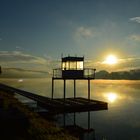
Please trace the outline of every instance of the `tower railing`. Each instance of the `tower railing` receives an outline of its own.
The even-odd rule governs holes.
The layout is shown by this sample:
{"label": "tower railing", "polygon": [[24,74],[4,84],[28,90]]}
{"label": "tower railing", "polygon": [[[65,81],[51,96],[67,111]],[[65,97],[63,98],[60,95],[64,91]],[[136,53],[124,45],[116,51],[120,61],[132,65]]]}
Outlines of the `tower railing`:
{"label": "tower railing", "polygon": [[88,68],[84,68],[84,78],[93,78],[94,80],[95,76],[95,73],[96,69]]}
{"label": "tower railing", "polygon": [[57,69],[53,69],[53,78],[62,78],[62,69],[60,68],[55,68]]}
{"label": "tower railing", "polygon": [[[84,79],[89,78],[94,79],[95,77],[95,73],[96,69],[88,68],[84,68],[83,71],[83,77],[80,77],[80,79],[84,78],[82,79],[86,78]],[[53,78],[61,78],[59,79],[63,78],[62,79],[64,78],[62,74],[62,71],[69,71],[67,70],[63,70],[60,68],[55,68],[57,69],[53,69]],[[79,70],[74,70],[77,71]],[[76,78],[77,78],[77,77],[76,76]]]}

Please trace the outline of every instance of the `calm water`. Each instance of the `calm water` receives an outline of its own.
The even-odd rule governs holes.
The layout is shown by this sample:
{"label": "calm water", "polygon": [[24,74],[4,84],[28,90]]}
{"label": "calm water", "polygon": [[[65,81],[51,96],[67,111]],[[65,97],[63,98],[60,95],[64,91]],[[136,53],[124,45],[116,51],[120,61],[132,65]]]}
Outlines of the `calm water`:
{"label": "calm water", "polygon": [[[90,128],[94,128],[94,131],[89,134],[87,134],[83,135],[83,139],[92,140],[94,139],[99,140],[140,140],[140,85],[140,81],[118,80],[95,80],[91,82],[91,97],[92,99],[96,99],[108,102],[109,106],[108,110],[90,112]],[[51,79],[47,79],[43,78],[45,79],[0,79],[0,82],[3,83],[22,89],[29,91],[45,96],[51,96]],[[88,128],[88,112],[84,112],[86,113],[76,113],[75,116],[75,120],[76,124],[84,128]],[[87,97],[87,82],[85,81],[77,81],[77,96]],[[55,88],[55,97],[63,97],[63,82],[58,81],[56,82],[55,83],[56,87]],[[73,95],[73,81],[67,81],[67,97],[72,97]],[[66,117],[65,124],[66,125],[72,125],[74,121],[74,114],[66,114],[65,119]],[[63,122],[64,115],[60,115],[56,117],[60,125],[63,125],[64,120]]]}

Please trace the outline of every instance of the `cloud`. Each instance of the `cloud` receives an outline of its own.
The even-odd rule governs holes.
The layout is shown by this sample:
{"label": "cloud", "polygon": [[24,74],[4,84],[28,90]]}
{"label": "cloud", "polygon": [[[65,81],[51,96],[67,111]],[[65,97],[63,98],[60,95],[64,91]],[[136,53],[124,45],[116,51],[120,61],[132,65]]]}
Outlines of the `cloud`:
{"label": "cloud", "polygon": [[21,52],[22,51],[0,51],[0,64],[2,67],[11,68],[20,68],[32,70],[36,70],[43,71],[41,70],[48,72],[48,73],[52,73],[52,69],[57,67],[55,66],[58,66],[58,62],[57,62],[51,58],[49,57],[40,57],[33,55]]}
{"label": "cloud", "polygon": [[140,35],[138,35],[134,34],[134,35],[129,36],[129,39],[135,41],[140,41]]}
{"label": "cloud", "polygon": [[23,47],[19,46],[14,47],[18,50],[24,50]]}
{"label": "cloud", "polygon": [[103,61],[96,61],[96,62],[93,60],[86,62],[85,67],[91,68],[95,68],[98,70],[96,71],[105,70],[112,72],[110,71],[118,71],[127,70],[125,71],[129,70],[127,71],[134,69],[140,69],[140,57],[127,57],[129,58],[124,58],[118,59],[118,63],[114,65],[108,65],[103,63]]}
{"label": "cloud", "polygon": [[11,67],[27,69],[38,70],[44,70],[50,72],[51,72],[50,62],[45,59],[42,57],[35,56],[28,54],[18,51],[0,51],[0,63],[2,67],[6,67],[9,68]]}
{"label": "cloud", "polygon": [[131,20],[129,21],[133,21],[139,23],[140,23],[140,17],[134,17],[129,19]]}
{"label": "cloud", "polygon": [[0,51],[0,62],[11,62],[15,63],[13,62],[19,63],[17,62],[24,63],[34,63],[45,64],[46,62],[46,60],[42,58],[30,55],[31,54],[25,54],[19,51]]}
{"label": "cloud", "polygon": [[118,68],[118,70],[129,70],[136,69],[140,69],[140,57],[127,57],[129,58],[125,58],[119,59]]}
{"label": "cloud", "polygon": [[0,38],[0,41],[2,41],[2,38]]}
{"label": "cloud", "polygon": [[[124,64],[124,63],[131,63],[131,64],[137,63],[139,65],[140,63],[139,62],[140,62],[140,57],[129,57],[129,58],[123,58],[123,59],[119,59],[119,63]],[[138,62],[138,63],[137,63]]]}
{"label": "cloud", "polygon": [[93,30],[93,28],[88,27],[84,27],[82,26],[77,28],[75,33],[76,37],[87,39],[93,37],[95,33]]}

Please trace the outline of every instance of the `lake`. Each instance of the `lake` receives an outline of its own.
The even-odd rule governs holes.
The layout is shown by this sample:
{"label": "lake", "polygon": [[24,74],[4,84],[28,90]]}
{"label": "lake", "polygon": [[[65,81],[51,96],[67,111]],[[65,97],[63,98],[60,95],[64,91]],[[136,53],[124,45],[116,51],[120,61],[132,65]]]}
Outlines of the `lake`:
{"label": "lake", "polygon": [[[97,111],[93,111],[89,114],[88,112],[82,113],[75,113],[75,123],[81,127],[88,128],[88,119],[89,119],[88,115],[90,115],[90,128],[94,129],[93,133],[85,134],[81,134],[81,139],[94,140],[92,139],[99,140],[140,140],[140,132],[139,134],[140,128],[140,81],[130,80],[92,80],[91,83],[91,98],[99,100],[108,102],[108,110]],[[39,94],[44,96],[51,97],[51,79],[43,78],[41,79],[37,78],[32,79],[0,79],[0,82],[18,88]],[[87,81],[82,81],[78,80],[77,83],[77,89],[76,87],[78,97],[87,97]],[[63,82],[57,81],[55,84],[55,91],[54,96],[58,98],[63,97]],[[71,98],[73,95],[73,81],[67,81],[67,85],[66,96]],[[74,121],[74,114],[65,114],[65,125],[72,125]],[[63,125],[64,115],[57,115],[56,118],[59,125]]]}

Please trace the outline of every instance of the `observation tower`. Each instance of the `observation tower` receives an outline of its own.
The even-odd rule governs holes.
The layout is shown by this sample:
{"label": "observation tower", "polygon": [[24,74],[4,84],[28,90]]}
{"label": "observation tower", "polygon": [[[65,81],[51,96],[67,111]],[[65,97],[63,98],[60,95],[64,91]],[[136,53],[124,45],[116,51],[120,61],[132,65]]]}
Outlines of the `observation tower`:
{"label": "observation tower", "polygon": [[91,80],[95,79],[95,73],[96,69],[89,68],[85,68],[84,65],[84,57],[77,57],[69,56],[67,57],[62,57],[61,60],[61,68],[59,68],[53,69],[52,84],[52,100],[54,97],[54,81],[57,80],[63,80],[64,85],[63,88],[63,97],[65,101],[66,97],[66,81],[69,80],[73,80],[74,82],[74,98],[76,98],[76,81],[79,80],[87,80],[88,82],[88,98],[90,102],[90,80]]}

